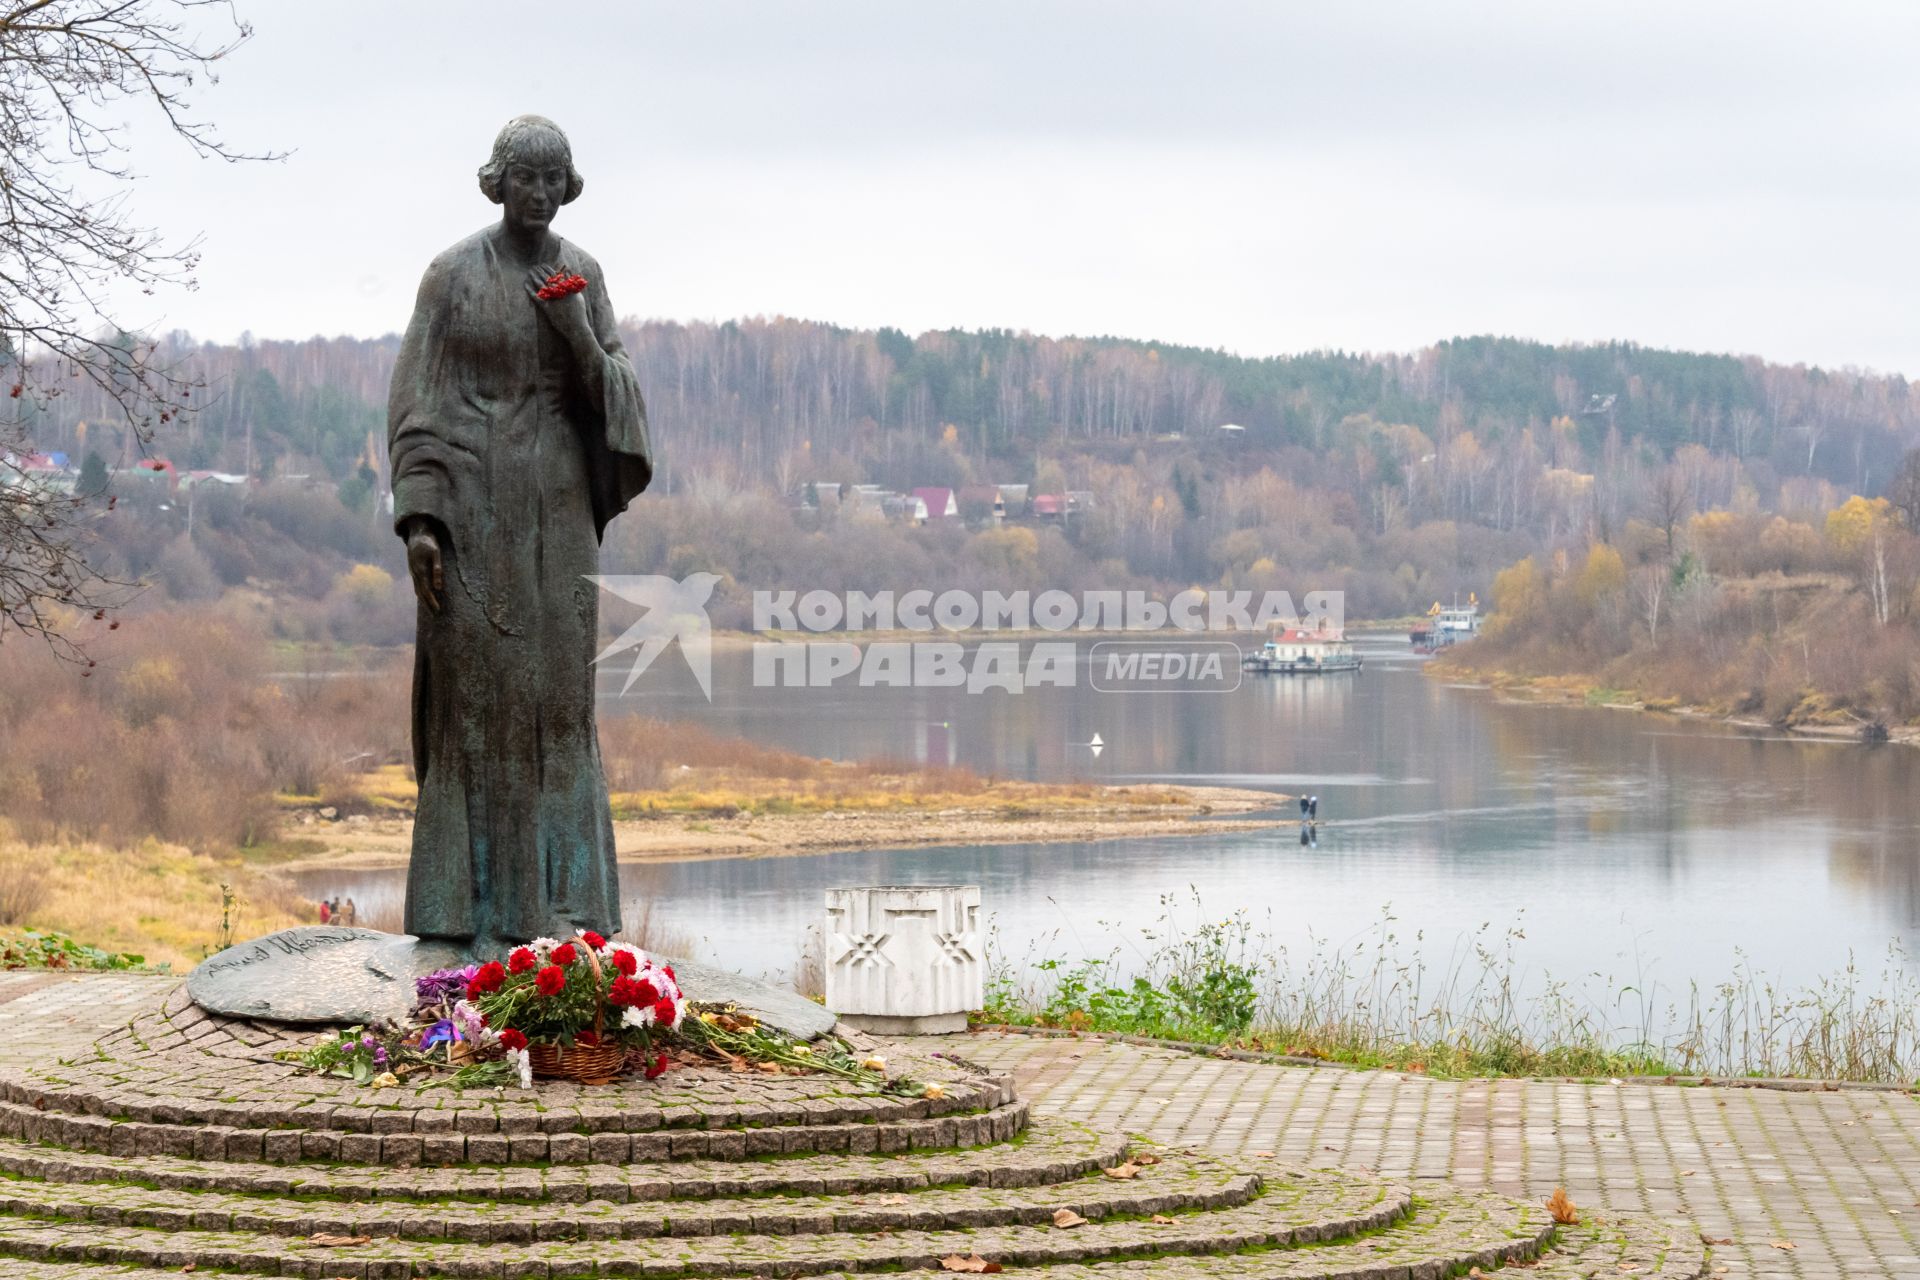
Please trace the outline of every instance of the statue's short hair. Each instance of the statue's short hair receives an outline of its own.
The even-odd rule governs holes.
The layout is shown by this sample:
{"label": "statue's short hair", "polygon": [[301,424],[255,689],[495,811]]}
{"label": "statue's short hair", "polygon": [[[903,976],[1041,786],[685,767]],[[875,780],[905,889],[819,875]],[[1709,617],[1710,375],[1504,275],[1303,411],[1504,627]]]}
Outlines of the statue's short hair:
{"label": "statue's short hair", "polygon": [[568,174],[567,185],[561,204],[572,203],[583,191],[584,180],[572,162],[570,144],[564,133],[551,119],[529,113],[510,120],[496,137],[489,160],[478,171],[478,183],[484,195],[496,205],[503,202],[502,185],[509,166],[516,162],[540,166],[557,161],[564,163]]}

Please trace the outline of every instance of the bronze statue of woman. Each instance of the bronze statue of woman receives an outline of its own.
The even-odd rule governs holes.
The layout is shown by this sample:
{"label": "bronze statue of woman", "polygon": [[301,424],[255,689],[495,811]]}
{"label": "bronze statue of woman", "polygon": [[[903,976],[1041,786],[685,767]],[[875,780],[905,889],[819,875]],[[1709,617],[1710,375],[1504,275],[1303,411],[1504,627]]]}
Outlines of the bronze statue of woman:
{"label": "bronze statue of woman", "polygon": [[[388,409],[395,527],[404,540],[419,605],[412,708],[418,799],[405,911],[406,930],[488,956],[508,943],[587,928],[611,935],[621,926],[612,821],[596,735],[593,659],[596,651],[598,550],[605,527],[650,481],[651,459],[644,405],[598,262],[551,231],[553,216],[583,190],[565,135],[545,118],[521,115],[502,129],[478,178],[482,192],[503,209],[503,219],[439,254],[426,271],[394,372]],[[571,293],[542,288],[555,276],[584,276],[585,288]]]}

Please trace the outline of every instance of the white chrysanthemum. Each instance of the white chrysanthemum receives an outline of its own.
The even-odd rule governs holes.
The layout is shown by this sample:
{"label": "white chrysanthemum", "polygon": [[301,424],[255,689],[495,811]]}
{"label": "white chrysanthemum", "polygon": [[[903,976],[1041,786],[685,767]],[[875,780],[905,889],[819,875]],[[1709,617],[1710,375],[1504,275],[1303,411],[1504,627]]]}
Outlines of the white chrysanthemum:
{"label": "white chrysanthemum", "polygon": [[629,1027],[637,1029],[643,1029],[653,1024],[656,1019],[652,1007],[628,1007],[623,1011],[621,1019],[623,1025]]}
{"label": "white chrysanthemum", "polygon": [[553,949],[559,945],[558,939],[543,937],[535,939],[526,945],[543,960],[548,958]]}

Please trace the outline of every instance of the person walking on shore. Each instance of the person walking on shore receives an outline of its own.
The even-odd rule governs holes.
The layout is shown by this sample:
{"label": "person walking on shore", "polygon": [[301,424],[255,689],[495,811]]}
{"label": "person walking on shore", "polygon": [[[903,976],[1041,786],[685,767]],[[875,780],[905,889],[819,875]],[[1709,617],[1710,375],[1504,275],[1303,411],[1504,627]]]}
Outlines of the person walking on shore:
{"label": "person walking on shore", "polygon": [[1309,814],[1309,797],[1303,793],[1299,798],[1299,802],[1300,814],[1303,821],[1306,820]]}
{"label": "person walking on shore", "polygon": [[1317,822],[1318,806],[1318,799],[1317,795],[1312,795],[1308,801],[1307,812],[1308,816],[1311,821]]}

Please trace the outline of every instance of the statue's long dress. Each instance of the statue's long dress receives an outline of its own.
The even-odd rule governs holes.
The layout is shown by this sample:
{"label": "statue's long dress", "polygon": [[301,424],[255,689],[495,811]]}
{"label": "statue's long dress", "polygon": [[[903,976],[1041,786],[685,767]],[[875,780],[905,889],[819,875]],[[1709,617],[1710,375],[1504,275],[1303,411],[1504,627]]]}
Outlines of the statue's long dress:
{"label": "statue's long dress", "polygon": [[427,271],[396,367],[390,397],[390,439],[396,530],[417,515],[439,525],[446,579],[441,612],[419,611],[413,698],[413,741],[419,796],[408,882],[405,928],[421,936],[472,940],[477,954],[506,943],[589,928],[612,934],[621,926],[609,799],[596,738],[592,658],[596,651],[598,549],[603,527],[646,487],[651,471],[645,412],[632,365],[622,349],[599,265],[555,236],[541,259],[585,274],[590,316],[604,352],[597,403],[568,348],[526,288],[528,269],[500,256],[497,229],[490,228],[443,252]]}

